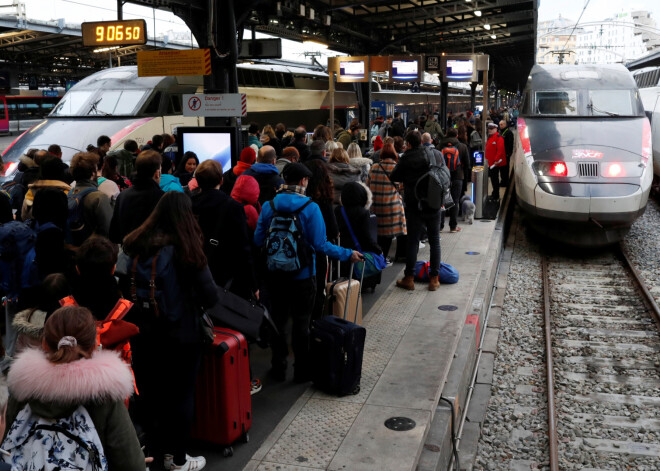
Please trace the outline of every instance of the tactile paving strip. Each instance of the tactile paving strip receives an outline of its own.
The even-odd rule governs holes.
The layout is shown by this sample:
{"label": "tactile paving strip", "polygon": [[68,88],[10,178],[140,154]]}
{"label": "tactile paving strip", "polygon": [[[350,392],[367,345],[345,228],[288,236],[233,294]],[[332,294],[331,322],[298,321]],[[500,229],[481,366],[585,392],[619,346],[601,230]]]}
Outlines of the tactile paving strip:
{"label": "tactile paving strip", "polygon": [[[304,471],[312,469],[326,469],[387,365],[426,295],[425,283],[421,283],[415,291],[408,292],[395,288],[385,294],[386,298],[379,306],[377,311],[370,312],[365,322],[367,333],[364,353],[360,394],[338,398],[316,390],[263,459],[256,471]],[[443,261],[450,255],[459,239],[458,234],[442,234],[441,244]],[[429,260],[429,243],[418,254],[418,260]]]}

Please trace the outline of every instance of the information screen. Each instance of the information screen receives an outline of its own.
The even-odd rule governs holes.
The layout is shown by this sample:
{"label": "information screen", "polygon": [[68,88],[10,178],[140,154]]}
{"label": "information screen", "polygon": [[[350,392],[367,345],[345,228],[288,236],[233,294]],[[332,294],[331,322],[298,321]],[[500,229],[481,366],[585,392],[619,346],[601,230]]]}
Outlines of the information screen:
{"label": "information screen", "polygon": [[393,60],[391,67],[392,79],[399,80],[417,80],[419,73],[419,64],[417,60]]}
{"label": "information screen", "polygon": [[456,60],[448,59],[446,69],[446,80],[470,80],[473,78],[474,66],[474,61],[470,59],[466,60]]}
{"label": "information screen", "polygon": [[366,77],[366,71],[365,62],[361,60],[355,61],[340,61],[340,68],[339,75],[344,78],[351,78],[360,79]]}
{"label": "information screen", "polygon": [[183,153],[188,152],[194,152],[197,156],[200,162],[211,159],[217,161],[222,167],[224,172],[232,168],[233,163],[232,158],[234,154],[232,146],[234,141],[236,132],[235,128],[218,128],[210,127],[206,128],[202,127],[198,128],[180,128],[178,130],[182,137],[182,143]]}
{"label": "information screen", "polygon": [[81,25],[83,41],[83,46],[110,46],[139,45],[146,44],[147,40],[145,20],[117,20],[119,21],[86,22]]}

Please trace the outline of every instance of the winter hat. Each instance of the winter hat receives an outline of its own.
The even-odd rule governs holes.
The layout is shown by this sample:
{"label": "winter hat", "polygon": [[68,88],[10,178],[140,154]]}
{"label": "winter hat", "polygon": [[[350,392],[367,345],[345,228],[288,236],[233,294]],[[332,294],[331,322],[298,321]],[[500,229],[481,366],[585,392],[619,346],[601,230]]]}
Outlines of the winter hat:
{"label": "winter hat", "polygon": [[383,143],[382,139],[379,134],[375,139],[374,142],[374,151],[377,151],[383,148]]}
{"label": "winter hat", "polygon": [[255,150],[251,147],[245,147],[241,152],[239,160],[242,162],[252,165],[255,162],[256,158],[256,154]]}
{"label": "winter hat", "polygon": [[290,163],[285,166],[282,172],[282,176],[287,184],[296,184],[304,178],[311,178],[313,174],[306,166],[300,163],[294,162],[295,163]]}
{"label": "winter hat", "polygon": [[254,177],[247,175],[240,175],[238,178],[231,192],[231,198],[241,203],[253,204],[257,204],[260,192],[259,184]]}
{"label": "winter hat", "polygon": [[359,182],[348,182],[343,187],[341,193],[341,203],[345,208],[354,207],[362,207],[369,208],[371,201],[371,193],[367,186]]}

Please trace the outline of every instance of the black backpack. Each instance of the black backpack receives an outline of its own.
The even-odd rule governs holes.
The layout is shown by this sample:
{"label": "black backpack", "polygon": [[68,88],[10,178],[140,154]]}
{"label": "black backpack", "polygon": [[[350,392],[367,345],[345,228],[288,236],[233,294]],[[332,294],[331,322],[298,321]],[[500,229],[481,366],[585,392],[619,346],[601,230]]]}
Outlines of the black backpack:
{"label": "black backpack", "polygon": [[86,188],[82,189],[74,188],[67,194],[68,206],[67,231],[66,238],[66,242],[75,246],[79,246],[88,238],[93,234],[93,227],[85,222],[84,213],[84,206],[83,201],[86,196],[93,192],[99,191],[97,188]]}
{"label": "black backpack", "polygon": [[434,157],[430,147],[423,147],[429,167],[427,171],[415,182],[414,193],[419,202],[419,209],[422,210],[422,201],[428,208],[436,210],[447,209],[455,206],[450,192],[451,184],[451,178],[449,170],[445,165],[440,166],[433,163]]}

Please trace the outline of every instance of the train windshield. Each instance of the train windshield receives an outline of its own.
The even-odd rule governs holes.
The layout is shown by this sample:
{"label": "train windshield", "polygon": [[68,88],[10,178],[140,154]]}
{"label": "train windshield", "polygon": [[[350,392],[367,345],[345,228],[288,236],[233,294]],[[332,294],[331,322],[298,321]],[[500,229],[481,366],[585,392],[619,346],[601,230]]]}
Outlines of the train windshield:
{"label": "train windshield", "polygon": [[81,91],[71,91],[66,94],[51,114],[51,116],[131,116],[136,114],[139,107],[145,97],[150,91],[148,90],[111,90],[91,91],[83,90]]}
{"label": "train windshield", "polygon": [[589,102],[587,106],[590,115],[595,116],[630,116],[635,114],[633,111],[633,102],[630,90],[589,90]]}
{"label": "train windshield", "polygon": [[577,107],[577,92],[573,90],[559,90],[557,91],[537,91],[535,94],[535,112],[539,115],[568,115],[573,116],[578,114]]}

